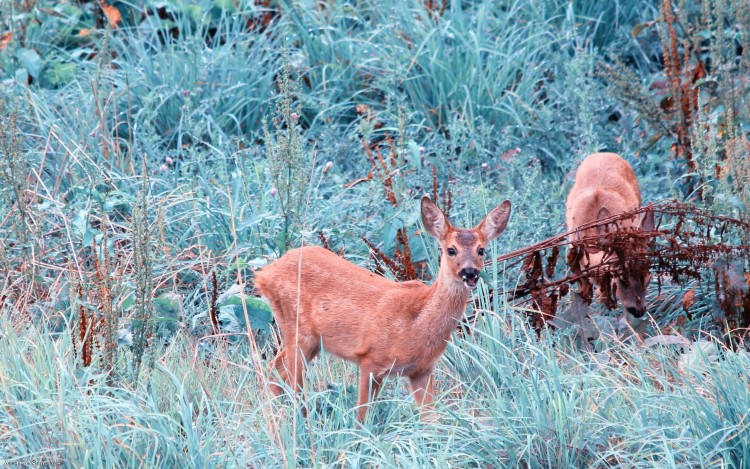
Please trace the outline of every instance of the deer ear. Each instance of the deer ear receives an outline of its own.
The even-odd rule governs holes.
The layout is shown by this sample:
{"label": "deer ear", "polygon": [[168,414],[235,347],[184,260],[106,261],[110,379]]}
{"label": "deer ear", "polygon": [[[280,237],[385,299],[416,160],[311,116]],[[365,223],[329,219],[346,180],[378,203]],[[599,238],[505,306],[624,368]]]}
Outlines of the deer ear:
{"label": "deer ear", "polygon": [[432,236],[438,239],[443,238],[451,225],[444,213],[432,202],[428,196],[423,196],[421,200],[421,211],[423,224],[427,232]]}
{"label": "deer ear", "polygon": [[487,241],[490,241],[498,237],[506,228],[511,212],[511,203],[507,200],[506,200],[491,211],[485,218],[476,228],[478,231],[482,232]]}
{"label": "deer ear", "polygon": [[642,214],[640,224],[640,228],[645,231],[653,231],[655,228],[655,223],[654,216],[653,205],[654,204],[650,203],[646,206],[649,210]]}
{"label": "deer ear", "polygon": [[[611,213],[606,207],[602,207],[599,211],[597,215],[597,221],[610,217]],[[605,225],[600,225],[596,227],[596,231],[598,235],[602,235],[610,231],[610,223]]]}

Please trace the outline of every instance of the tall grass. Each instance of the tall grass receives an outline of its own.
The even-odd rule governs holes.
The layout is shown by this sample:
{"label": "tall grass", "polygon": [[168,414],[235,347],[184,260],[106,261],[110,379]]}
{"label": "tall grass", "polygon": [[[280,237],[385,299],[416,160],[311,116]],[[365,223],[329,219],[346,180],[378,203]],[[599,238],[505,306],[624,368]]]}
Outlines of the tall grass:
{"label": "tall grass", "polygon": [[[748,356],[725,350],[721,359],[698,353],[689,370],[682,370],[680,355],[669,349],[640,349],[614,341],[595,353],[585,353],[549,340],[538,342],[518,318],[505,310],[485,315],[467,338],[453,340],[437,375],[439,424],[422,424],[401,380],[390,379],[363,428],[354,425],[356,393],[345,385],[354,383],[353,368],[337,360],[324,359],[311,366],[305,400],[309,414],[293,432],[290,414],[301,411],[295,403],[283,397],[269,402],[257,371],[240,361],[217,358],[209,368],[193,354],[191,342],[182,336],[160,354],[157,366],[136,389],[110,387],[96,368],[80,369],[69,352],[71,335],[19,334],[4,320],[1,331],[7,352],[2,355],[0,379],[4,395],[2,459],[21,464],[30,459],[64,461],[71,466],[105,464],[109,467],[195,465],[304,465],[431,465],[472,466],[525,464],[546,467],[685,467],[709,462],[727,467],[745,467],[750,436],[745,417],[750,399],[747,374]],[[325,385],[332,380],[342,383],[327,390]]]}

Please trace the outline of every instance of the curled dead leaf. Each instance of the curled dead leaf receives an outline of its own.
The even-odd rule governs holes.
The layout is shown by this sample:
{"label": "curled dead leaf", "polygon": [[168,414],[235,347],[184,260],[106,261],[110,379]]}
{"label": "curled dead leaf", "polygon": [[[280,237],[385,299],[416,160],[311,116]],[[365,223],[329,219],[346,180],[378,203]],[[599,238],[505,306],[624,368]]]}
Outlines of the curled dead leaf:
{"label": "curled dead leaf", "polygon": [[347,183],[343,187],[347,189],[353,187],[358,184],[369,181],[373,179],[373,173],[374,172],[370,171],[367,177],[357,179],[357,180]]}
{"label": "curled dead leaf", "polygon": [[379,129],[383,127],[384,123],[376,119],[376,114],[374,110],[369,106],[365,104],[357,104],[355,108],[356,113],[363,117],[364,122],[374,122],[374,128]]}
{"label": "curled dead leaf", "polygon": [[4,49],[9,45],[12,38],[12,33],[10,32],[6,32],[0,39],[0,50]]}
{"label": "curled dead leaf", "polygon": [[658,21],[659,20],[651,20],[653,21],[649,21],[635,25],[632,29],[631,32],[631,36],[635,38],[636,37],[644,30],[655,25]]}
{"label": "curled dead leaf", "polygon": [[365,104],[357,104],[355,107],[355,111],[359,114],[364,116],[369,120],[373,118],[374,117],[374,113],[371,107]]}
{"label": "curled dead leaf", "polygon": [[118,24],[122,21],[122,17],[120,12],[117,8],[107,4],[103,1],[99,0],[101,1],[99,3],[102,9],[110,27],[116,28]]}
{"label": "curled dead leaf", "polygon": [[509,162],[514,160],[516,156],[517,156],[521,153],[521,149],[517,147],[506,151],[502,154],[500,158],[502,161]]}
{"label": "curled dead leaf", "polygon": [[688,312],[690,308],[694,305],[695,297],[695,293],[694,289],[689,289],[691,290],[687,291],[683,297],[682,302],[683,309],[687,312]]}

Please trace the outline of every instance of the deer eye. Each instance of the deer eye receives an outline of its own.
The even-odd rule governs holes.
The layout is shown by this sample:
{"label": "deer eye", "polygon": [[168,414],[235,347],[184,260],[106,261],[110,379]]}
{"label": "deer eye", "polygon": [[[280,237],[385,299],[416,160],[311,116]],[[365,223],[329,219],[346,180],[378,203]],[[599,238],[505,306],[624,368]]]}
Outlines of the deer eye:
{"label": "deer eye", "polygon": [[455,256],[457,253],[456,249],[452,247],[451,247],[447,249],[447,252],[449,256]]}
{"label": "deer eye", "polygon": [[479,247],[477,251],[478,255],[480,256],[484,256],[485,252],[485,249],[483,247]]}

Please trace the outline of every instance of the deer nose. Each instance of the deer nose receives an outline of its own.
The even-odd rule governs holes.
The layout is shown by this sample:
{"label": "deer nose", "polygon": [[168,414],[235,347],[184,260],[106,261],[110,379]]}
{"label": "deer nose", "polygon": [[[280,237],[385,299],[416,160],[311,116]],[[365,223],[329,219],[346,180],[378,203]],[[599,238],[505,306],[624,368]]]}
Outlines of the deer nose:
{"label": "deer nose", "polygon": [[461,279],[471,280],[476,279],[479,275],[479,270],[475,268],[463,268],[459,273],[459,275],[463,278]]}
{"label": "deer nose", "polygon": [[626,309],[628,313],[632,315],[636,318],[641,318],[646,312],[646,310],[633,307],[627,307]]}

